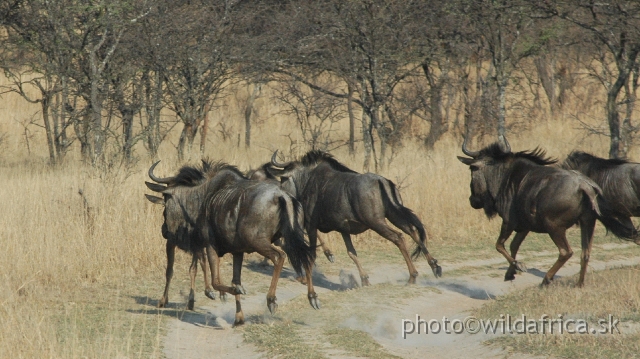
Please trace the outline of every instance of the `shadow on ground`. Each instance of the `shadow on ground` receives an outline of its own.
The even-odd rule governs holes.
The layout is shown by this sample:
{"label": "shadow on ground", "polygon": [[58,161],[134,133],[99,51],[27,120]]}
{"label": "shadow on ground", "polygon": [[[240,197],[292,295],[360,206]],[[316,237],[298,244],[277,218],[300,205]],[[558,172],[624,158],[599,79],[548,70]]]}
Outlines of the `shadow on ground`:
{"label": "shadow on ground", "polygon": [[[351,288],[348,286],[332,282],[323,274],[314,270],[312,277],[314,287],[324,288],[333,291],[343,291]],[[244,265],[244,267],[253,272],[262,274],[270,278],[273,273],[273,266],[269,264],[265,264],[264,262],[252,261]],[[280,279],[287,278],[296,280],[297,275],[291,268],[283,268]]]}
{"label": "shadow on ground", "polygon": [[190,311],[186,309],[186,303],[175,303],[169,302],[165,308],[157,308],[158,301],[145,296],[132,296],[136,303],[146,307],[137,310],[131,309],[127,310],[128,313],[151,315],[161,315],[177,319],[183,322],[199,326],[208,327],[215,329],[225,329],[217,323],[217,317],[209,313],[203,313],[195,311]]}

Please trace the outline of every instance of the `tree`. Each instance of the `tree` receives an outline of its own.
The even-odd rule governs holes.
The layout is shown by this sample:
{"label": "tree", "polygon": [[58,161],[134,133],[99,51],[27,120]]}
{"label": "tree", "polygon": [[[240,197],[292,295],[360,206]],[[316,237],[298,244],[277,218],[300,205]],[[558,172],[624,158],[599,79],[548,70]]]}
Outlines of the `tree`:
{"label": "tree", "polygon": [[[610,134],[610,141],[609,158],[625,158],[631,144],[631,138],[633,127],[630,122],[633,111],[638,81],[638,54],[640,50],[640,3],[629,1],[610,1],[601,3],[590,1],[575,0],[558,3],[543,3],[540,7],[545,13],[557,16],[581,28],[590,39],[609,54],[602,58],[603,71],[610,72],[607,61],[612,59],[614,71],[610,73],[609,78],[603,79],[602,83],[607,92],[605,111]],[[625,117],[621,124],[618,105],[620,93],[625,88],[625,98],[622,102],[626,104]]]}

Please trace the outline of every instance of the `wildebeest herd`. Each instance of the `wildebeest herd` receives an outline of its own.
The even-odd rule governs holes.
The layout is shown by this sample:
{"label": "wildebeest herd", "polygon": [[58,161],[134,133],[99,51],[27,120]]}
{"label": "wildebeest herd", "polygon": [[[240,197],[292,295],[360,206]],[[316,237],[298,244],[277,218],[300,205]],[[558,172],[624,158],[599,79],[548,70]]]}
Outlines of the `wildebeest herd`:
{"label": "wildebeest herd", "polygon": [[[157,306],[163,307],[167,304],[176,246],[192,254],[191,281],[188,308],[193,310],[195,279],[199,262],[204,273],[205,295],[213,300],[218,290],[222,299],[227,293],[236,297],[235,326],[245,323],[239,296],[246,293],[241,283],[241,272],[244,253],[257,252],[275,264],[267,296],[267,305],[272,314],[277,310],[276,288],[286,257],[294,270],[307,286],[309,303],[315,310],[321,307],[313,286],[312,275],[319,238],[317,232],[339,232],[342,236],[349,256],[357,266],[363,286],[369,285],[368,275],[359,262],[350,236],[371,229],[397,246],[407,264],[410,283],[415,283],[418,273],[411,259],[424,255],[436,277],[442,276],[442,270],[427,248],[427,233],[422,223],[413,211],[403,205],[399,191],[392,181],[373,173],[360,174],[348,168],[326,152],[312,150],[298,160],[279,163],[276,150],[270,161],[255,170],[244,173],[228,163],[203,160],[201,166],[183,166],[174,177],[160,178],[153,173],[158,161],[147,171],[153,182],[145,182],[148,188],[162,196],[145,195],[150,201],[164,206],[162,234],[166,241],[167,262],[165,291]],[[517,271],[526,271],[524,265],[516,260],[518,249],[529,232],[547,233],[559,249],[559,257],[543,278],[542,285],[550,284],[556,273],[573,254],[566,237],[566,230],[577,223],[581,230],[581,268],[577,286],[583,285],[594,233],[595,224],[598,220],[615,236],[640,244],[640,235],[629,217],[640,216],[640,165],[621,160],[606,160],[581,152],[572,152],[560,167],[540,149],[513,153],[504,136],[499,141],[478,151],[468,150],[466,139],[461,149],[466,156],[457,158],[471,169],[471,207],[484,210],[487,217],[501,216],[502,224],[495,248],[510,262],[504,280],[513,280]],[[220,259],[226,252],[233,255],[233,277],[230,286],[224,285],[219,271]],[[417,247],[410,257],[402,235],[390,227],[388,221],[413,239]],[[333,263],[333,254],[319,241],[327,258]],[[515,230],[509,253],[503,245]]]}

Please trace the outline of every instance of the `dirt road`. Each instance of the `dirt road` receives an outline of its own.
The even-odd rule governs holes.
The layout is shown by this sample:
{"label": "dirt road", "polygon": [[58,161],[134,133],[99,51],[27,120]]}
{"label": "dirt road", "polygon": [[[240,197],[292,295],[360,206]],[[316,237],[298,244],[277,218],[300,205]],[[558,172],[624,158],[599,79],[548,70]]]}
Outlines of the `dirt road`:
{"label": "dirt road", "polygon": [[[273,317],[267,312],[265,295],[271,268],[251,263],[242,275],[251,279],[244,282],[249,294],[243,298],[243,309],[248,320],[247,326],[292,323],[307,345],[322,356],[332,358],[355,358],[353,347],[340,346],[340,338],[327,336],[331,328],[341,328],[368,333],[389,354],[404,358],[445,357],[450,358],[468,358],[471,352],[475,358],[511,357],[511,353],[482,343],[492,336],[483,334],[412,333],[403,338],[403,319],[415,321],[416,315],[425,320],[448,318],[450,320],[466,318],[471,310],[500,295],[523,288],[538,285],[544,273],[555,260],[556,254],[552,251],[541,253],[529,253],[521,256],[529,268],[528,272],[517,276],[516,281],[504,282],[503,277],[506,266],[504,259],[497,254],[486,260],[474,260],[461,263],[441,263],[444,271],[442,279],[435,279],[424,260],[416,263],[420,274],[416,287],[405,285],[408,275],[402,263],[386,263],[370,270],[371,287],[349,290],[350,280],[356,272],[351,263],[347,261],[331,264],[319,257],[317,271],[314,275],[316,290],[321,300],[322,310],[315,311],[305,304],[305,287],[294,281],[291,271],[282,274],[277,293],[279,312]],[[166,358],[272,358],[261,346],[245,342],[246,328],[232,328],[235,306],[233,302],[209,301],[199,292],[195,312],[185,312],[180,319],[170,319],[169,329],[163,345]],[[620,266],[640,263],[640,257],[628,257],[604,261],[591,260],[589,271],[600,270],[610,266]],[[557,273],[560,277],[575,274],[579,269],[579,253]],[[606,244],[597,249],[599,252],[624,250],[628,244]],[[172,301],[181,300],[176,293]],[[522,358],[521,353],[512,356]]]}

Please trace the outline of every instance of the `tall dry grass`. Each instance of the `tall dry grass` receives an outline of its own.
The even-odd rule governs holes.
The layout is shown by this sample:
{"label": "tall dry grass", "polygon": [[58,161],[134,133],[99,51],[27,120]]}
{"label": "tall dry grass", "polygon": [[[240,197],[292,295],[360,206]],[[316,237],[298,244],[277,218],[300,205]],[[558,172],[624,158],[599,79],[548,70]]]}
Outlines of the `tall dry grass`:
{"label": "tall dry grass", "polygon": [[[138,302],[157,297],[162,289],[165,262],[164,241],[160,235],[161,209],[144,200],[146,171],[151,163],[140,146],[136,150],[140,161],[132,168],[116,167],[106,174],[81,165],[75,149],[61,166],[51,167],[45,164],[47,156],[43,132],[36,126],[23,127],[29,118],[39,115],[37,106],[30,105],[16,96],[6,95],[0,98],[0,131],[7,134],[0,153],[0,301],[0,356],[13,358],[152,357],[161,355],[161,317],[156,315],[139,315]],[[438,257],[439,249],[447,246],[460,247],[483,240],[492,243],[498,231],[499,221],[489,221],[468,205],[469,175],[467,167],[457,161],[456,156],[461,154],[460,139],[447,134],[436,146],[435,151],[427,152],[417,141],[407,141],[392,162],[380,173],[400,185],[405,205],[414,210],[423,221],[430,236],[429,248]],[[211,136],[206,155],[249,169],[268,160],[273,150],[279,149],[289,156],[299,156],[305,151],[300,134],[292,120],[278,115],[278,108],[265,97],[260,100],[252,147],[246,150],[235,137],[243,132],[241,106],[242,91],[238,91],[226,106],[212,113]],[[605,139],[584,136],[572,119],[562,118],[551,120],[541,118],[518,134],[509,134],[513,150],[531,149],[540,146],[547,149],[549,154],[561,158],[576,147],[604,155],[607,147]],[[176,162],[174,145],[177,141],[175,132],[163,145],[156,174],[167,175],[174,173],[181,164]],[[348,166],[358,171],[362,170],[363,154],[360,146],[355,156],[350,158],[345,147],[334,151],[334,155]],[[355,239],[356,247],[364,249],[379,244],[392,247],[378,236],[366,232]],[[231,123],[233,136],[226,142],[214,135],[219,121]],[[328,235],[333,250],[341,250],[344,246],[338,236]],[[196,164],[200,156],[194,152],[189,161]],[[177,263],[176,271],[187,268]],[[341,134],[346,137],[346,123]]]}

